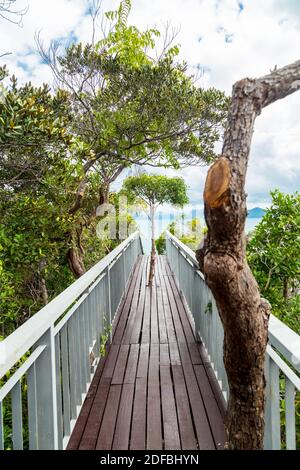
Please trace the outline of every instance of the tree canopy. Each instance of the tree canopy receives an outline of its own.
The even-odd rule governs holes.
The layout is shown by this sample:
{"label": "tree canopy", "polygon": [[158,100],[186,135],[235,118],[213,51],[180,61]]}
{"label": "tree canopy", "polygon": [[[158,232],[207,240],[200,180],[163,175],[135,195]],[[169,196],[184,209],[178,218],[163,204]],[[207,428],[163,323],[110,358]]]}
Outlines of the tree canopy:
{"label": "tree canopy", "polygon": [[[213,88],[205,90],[195,85],[194,78],[187,74],[186,65],[177,60],[178,46],[166,43],[159,55],[155,53],[160,32],[155,29],[140,30],[128,24],[131,2],[123,0],[117,10],[108,12],[104,16],[108,25],[101,38],[97,39],[97,30],[93,28],[92,41],[86,44],[72,44],[61,52],[58,44],[54,43],[46,51],[39,37],[38,42],[43,59],[50,65],[58,86],[66,92],[69,105],[69,119],[68,132],[72,135],[78,163],[82,166],[83,175],[78,184],[70,214],[77,215],[79,225],[89,225],[96,217],[98,205],[108,202],[111,183],[127,168],[133,165],[161,166],[178,168],[183,165],[208,163],[215,158],[214,147],[222,132],[224,120],[227,114],[229,101],[223,93]],[[72,248],[69,253],[69,263],[77,277],[85,272],[77,236],[72,236]],[[93,25],[99,13],[97,6],[92,12]],[[94,204],[86,205],[86,197],[92,194]]]}
{"label": "tree canopy", "polygon": [[183,178],[179,177],[169,177],[162,175],[144,173],[137,176],[130,176],[123,182],[123,189],[126,194],[130,194],[132,193],[139,199],[146,203],[150,207],[152,207],[156,210],[159,205],[167,203],[172,205],[181,207],[188,203],[187,188],[186,184]]}
{"label": "tree canopy", "polygon": [[73,116],[72,131],[80,141],[83,150],[91,151],[87,155],[83,154],[87,173],[94,169],[101,177],[101,184],[107,188],[125,168],[133,164],[178,167],[183,164],[199,164],[212,161],[215,157],[214,144],[219,138],[227,112],[229,102],[223,93],[213,88],[205,90],[195,85],[193,78],[186,73],[186,64],[176,61],[179,46],[166,46],[159,57],[155,57],[156,40],[161,34],[156,28],[140,31],[135,27],[127,24],[132,3],[128,1],[122,1],[117,11],[108,12],[104,15],[109,23],[108,33],[102,38],[89,44],[73,44],[60,55],[57,43],[52,45],[47,52],[39,41],[41,54],[51,67],[58,84],[69,92],[69,98]]}

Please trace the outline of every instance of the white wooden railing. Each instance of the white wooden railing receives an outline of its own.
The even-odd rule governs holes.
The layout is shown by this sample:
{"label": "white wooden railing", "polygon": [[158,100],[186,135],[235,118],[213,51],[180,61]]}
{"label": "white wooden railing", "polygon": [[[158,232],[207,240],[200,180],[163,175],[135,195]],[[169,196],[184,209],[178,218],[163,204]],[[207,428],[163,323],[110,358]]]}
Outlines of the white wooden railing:
{"label": "white wooden railing", "polygon": [[[300,404],[295,404],[297,392],[299,398],[300,382],[300,336],[271,314],[269,326],[269,341],[266,357],[266,375],[267,385],[266,390],[265,443],[265,449],[296,449],[296,415],[300,413]],[[212,367],[226,400],[228,399],[229,389],[226,373],[223,362],[223,328],[218,313],[217,307],[212,294],[205,282],[203,275],[199,270],[197,261],[194,252],[169,232],[166,232],[166,254],[171,267],[177,279],[178,284],[184,295],[195,323],[196,332],[206,349]]]}
{"label": "white wooden railing", "polygon": [[[29,434],[29,449],[65,449],[100,358],[100,349],[101,337],[106,331],[106,325],[111,325],[124,292],[135,261],[142,252],[140,235],[137,231],[128,238],[84,275],[4,340],[0,342],[0,379],[7,373],[9,377],[0,389],[0,449],[4,449],[4,443],[11,440],[11,448],[19,450],[24,448],[24,428]],[[4,408],[12,414],[12,430],[4,428]],[[6,436],[8,431],[12,436]]]}

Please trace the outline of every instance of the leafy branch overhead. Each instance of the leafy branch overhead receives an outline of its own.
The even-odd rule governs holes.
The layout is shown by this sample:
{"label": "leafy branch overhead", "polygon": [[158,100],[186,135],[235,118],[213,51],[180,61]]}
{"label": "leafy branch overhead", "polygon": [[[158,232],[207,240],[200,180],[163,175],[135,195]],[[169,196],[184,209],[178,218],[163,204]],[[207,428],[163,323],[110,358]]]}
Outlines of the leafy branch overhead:
{"label": "leafy branch overhead", "polygon": [[131,2],[122,2],[118,11],[106,13],[109,24],[107,34],[93,44],[73,44],[61,54],[58,44],[54,43],[46,51],[39,38],[38,43],[43,59],[49,63],[58,84],[70,92],[70,104],[74,118],[71,131],[95,154],[89,172],[93,168],[101,174],[102,181],[109,185],[124,168],[133,164],[176,167],[191,164],[201,164],[212,161],[215,157],[214,144],[219,139],[227,113],[229,101],[222,92],[214,89],[204,90],[195,86],[194,79],[186,74],[186,65],[175,60],[179,46],[168,46],[159,57],[155,58],[156,39],[160,34],[156,29],[140,31],[134,26],[127,25]]}

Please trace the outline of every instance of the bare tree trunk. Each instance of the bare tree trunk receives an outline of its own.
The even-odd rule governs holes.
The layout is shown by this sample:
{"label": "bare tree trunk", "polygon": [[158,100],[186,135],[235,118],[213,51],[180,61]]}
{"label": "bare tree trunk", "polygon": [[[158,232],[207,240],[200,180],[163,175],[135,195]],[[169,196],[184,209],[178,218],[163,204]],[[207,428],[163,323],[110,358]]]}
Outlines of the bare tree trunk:
{"label": "bare tree trunk", "polygon": [[152,234],[151,239],[151,247],[150,264],[149,275],[148,286],[152,286],[154,274],[155,272],[155,259],[156,255],[155,238],[155,211],[154,206],[150,206],[151,229]]}
{"label": "bare tree trunk", "polygon": [[291,65],[275,71],[268,75],[259,79],[245,79],[238,82],[233,86],[232,103],[225,134],[222,155],[211,167],[207,176],[204,194],[206,223],[208,227],[208,233],[203,245],[197,252],[199,265],[216,300],[220,316],[224,329],[224,362],[228,378],[230,392],[226,420],[226,426],[228,437],[228,449],[263,449],[265,392],[264,363],[268,332],[268,320],[271,306],[260,295],[258,286],[246,261],[246,241],[244,230],[247,211],[246,206],[245,182],[248,160],[255,120],[265,106],[292,93],[300,88],[300,61]]}

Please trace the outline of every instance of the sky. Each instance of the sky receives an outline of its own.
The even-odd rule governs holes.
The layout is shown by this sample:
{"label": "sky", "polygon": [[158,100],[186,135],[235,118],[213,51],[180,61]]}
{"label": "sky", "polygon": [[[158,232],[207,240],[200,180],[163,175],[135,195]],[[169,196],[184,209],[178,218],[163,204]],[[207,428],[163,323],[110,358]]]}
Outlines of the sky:
{"label": "sky", "polygon": [[[258,77],[267,73],[276,66],[281,67],[300,58],[300,0],[132,0],[132,10],[129,22],[143,29],[155,26],[162,31],[168,22],[179,31],[175,42],[181,45],[180,58],[187,62],[191,71],[200,66],[203,71],[199,84],[204,87],[215,86],[230,95],[233,83],[244,77]],[[300,174],[300,92],[266,107],[257,119],[252,144],[246,187],[248,207],[267,207],[270,202],[270,191],[276,188],[289,193],[299,190]],[[89,41],[91,36],[91,22],[87,12],[89,0],[17,0],[16,5],[20,8],[28,6],[28,11],[23,20],[22,28],[0,18],[0,55],[8,51],[12,54],[0,59],[0,65],[7,63],[9,70],[23,82],[30,80],[35,84],[52,83],[52,76],[48,67],[42,63],[36,49],[34,35],[39,31],[46,46],[52,38],[67,41]],[[191,204],[201,207],[207,167],[185,169],[180,172],[187,182]],[[113,10],[120,3],[115,0],[102,0],[102,11]],[[121,185],[121,178],[116,187]]]}

